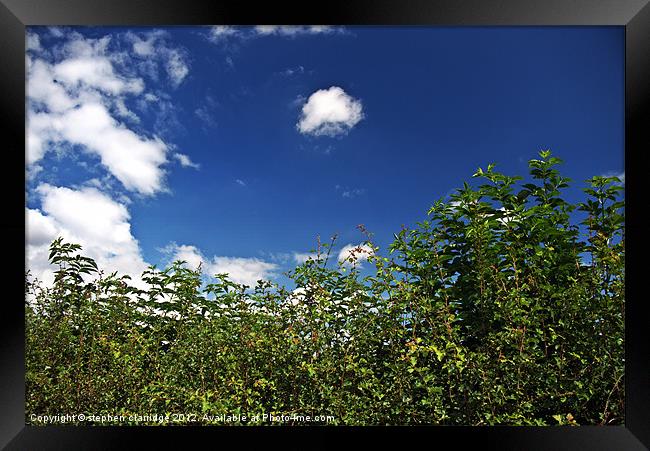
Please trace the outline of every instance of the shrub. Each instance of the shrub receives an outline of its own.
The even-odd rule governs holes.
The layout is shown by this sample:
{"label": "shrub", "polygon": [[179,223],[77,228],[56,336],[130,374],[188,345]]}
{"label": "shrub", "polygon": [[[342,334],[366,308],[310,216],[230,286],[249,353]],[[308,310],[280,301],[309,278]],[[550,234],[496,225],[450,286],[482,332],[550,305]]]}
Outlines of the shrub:
{"label": "shrub", "polygon": [[[570,181],[555,169],[561,161],[546,151],[529,162],[531,181],[501,174],[491,165],[473,175],[483,183],[473,187],[466,183],[447,200],[436,201],[425,220],[396,234],[385,257],[364,228],[375,271],[362,279],[354,254],[348,263],[330,264],[328,255],[336,241],[321,245],[309,260],[288,273],[298,288],[295,292],[263,280],[252,288],[231,282],[226,274],[217,275],[208,283],[178,261],[161,271],[152,265],[142,276],[149,289],[131,287],[128,276],[104,275],[92,259],[79,255],[80,245],[53,241],[49,261],[59,266],[52,288],[43,287],[28,278],[26,310],[26,416],[77,413],[101,415],[191,414],[176,418],[182,423],[224,424],[219,415],[247,414],[246,425],[264,422],[250,419],[256,414],[331,415],[328,424],[445,424],[486,425],[623,424],[624,413],[624,220],[620,181],[614,177],[594,177],[588,181],[585,203],[572,204],[559,197]],[[156,424],[156,420],[121,420],[119,424]]]}

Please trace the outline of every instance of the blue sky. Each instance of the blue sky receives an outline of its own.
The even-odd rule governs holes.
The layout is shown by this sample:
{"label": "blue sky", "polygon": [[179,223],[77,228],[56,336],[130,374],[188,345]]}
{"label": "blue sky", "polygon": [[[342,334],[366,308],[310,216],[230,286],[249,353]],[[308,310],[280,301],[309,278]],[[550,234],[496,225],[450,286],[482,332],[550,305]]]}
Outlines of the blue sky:
{"label": "blue sky", "polygon": [[281,273],[295,266],[305,252],[315,247],[317,234],[325,241],[337,232],[336,256],[346,245],[357,245],[365,239],[355,226],[364,224],[384,250],[400,227],[424,219],[431,204],[469,180],[477,167],[493,162],[506,174],[526,174],[527,162],[545,148],[566,161],[561,172],[575,181],[566,196],[577,201],[584,180],[594,175],[624,174],[624,31],[622,27],[505,27],[479,28],[392,27],[219,27],[149,28],[27,27],[27,266],[46,283],[53,276],[45,255],[49,241],[58,235],[79,243],[106,268],[136,275],[148,264],[162,265],[178,256],[214,272],[231,272],[236,279],[247,284],[259,276],[286,283]]}

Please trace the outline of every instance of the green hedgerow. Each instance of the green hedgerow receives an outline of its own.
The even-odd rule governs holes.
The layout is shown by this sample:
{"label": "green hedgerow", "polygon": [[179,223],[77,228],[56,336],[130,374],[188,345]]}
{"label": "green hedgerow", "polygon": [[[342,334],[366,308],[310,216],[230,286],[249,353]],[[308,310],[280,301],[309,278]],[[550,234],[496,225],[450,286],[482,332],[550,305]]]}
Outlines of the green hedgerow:
{"label": "green hedgerow", "polygon": [[[43,287],[26,278],[26,417],[63,414],[128,415],[179,414],[180,423],[222,424],[223,415],[247,415],[234,423],[261,424],[266,415],[294,415],[283,424],[299,424],[299,416],[329,415],[328,424],[365,425],[395,424],[490,425],[620,424],[624,422],[624,215],[620,181],[614,177],[594,177],[588,181],[585,203],[571,204],[560,196],[570,181],[555,169],[561,161],[546,151],[530,163],[530,181],[497,173],[492,165],[473,174],[483,184],[473,187],[467,183],[447,200],[436,201],[425,220],[396,234],[386,257],[370,238],[346,263],[327,264],[334,241],[320,245],[317,253],[289,273],[299,289],[292,291],[263,280],[251,288],[230,281],[227,274],[218,274],[207,284],[200,273],[178,262],[161,271],[152,265],[141,277],[148,289],[134,288],[127,276],[105,275],[91,259],[78,254],[82,247],[57,239],[51,245],[50,262],[58,266],[53,287]],[[362,279],[356,260],[363,251],[376,270]],[[154,420],[127,419],[118,424],[157,424]]]}

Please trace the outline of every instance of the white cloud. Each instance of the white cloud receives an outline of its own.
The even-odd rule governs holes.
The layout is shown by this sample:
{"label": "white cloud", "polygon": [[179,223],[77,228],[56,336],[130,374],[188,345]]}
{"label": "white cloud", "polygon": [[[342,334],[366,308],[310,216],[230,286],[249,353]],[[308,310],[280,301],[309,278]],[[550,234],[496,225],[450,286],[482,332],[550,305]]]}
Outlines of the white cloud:
{"label": "white cloud", "polygon": [[58,229],[51,218],[43,215],[39,210],[31,209],[26,209],[27,237],[27,242],[31,245],[35,246],[48,245],[57,237]]}
{"label": "white cloud", "polygon": [[231,37],[239,35],[241,33],[235,27],[231,26],[218,25],[218,26],[211,26],[208,35],[208,39],[213,42],[219,42]]}
{"label": "white cloud", "polygon": [[296,306],[302,305],[305,301],[307,296],[307,290],[303,287],[297,287],[287,296],[287,300],[291,305]]}
{"label": "white cloud", "polygon": [[196,169],[200,169],[200,165],[191,161],[190,157],[187,155],[179,153],[172,155],[180,162],[181,166],[186,167],[192,167]]}
{"label": "white cloud", "polygon": [[27,33],[27,40],[26,44],[27,49],[33,51],[38,52],[36,51],[41,51],[42,49],[39,36],[35,33]]}
{"label": "white cloud", "polygon": [[122,243],[130,240],[130,226],[128,222],[129,214],[125,206],[115,202],[106,195],[93,188],[89,187],[78,191],[63,187],[56,187],[46,184],[42,184],[35,190],[41,197],[43,211],[54,218],[74,234],[90,238],[97,241],[106,240],[107,242]]}
{"label": "white cloud", "polygon": [[152,56],[155,52],[155,42],[159,35],[154,34],[150,34],[146,37],[142,38],[137,35],[133,33],[129,33],[127,36],[133,43],[132,48],[135,53],[140,56]]}
{"label": "white cloud", "polygon": [[48,30],[51,36],[54,37],[59,38],[63,36],[64,36],[64,34],[63,30],[59,27],[51,26],[53,27],[49,27]]}
{"label": "white cloud", "polygon": [[331,26],[321,25],[310,25],[312,26],[307,27],[307,32],[311,34],[325,34],[337,32],[342,32],[342,28],[336,28]]}
{"label": "white cloud", "polygon": [[338,255],[338,261],[343,263],[347,265],[351,265],[354,261],[357,265],[364,261],[367,261],[370,256],[374,255],[374,251],[370,246],[366,244],[362,244],[356,245],[348,244],[341,249]]}
{"label": "white cloud", "polygon": [[178,245],[173,244],[166,248],[166,251],[173,253],[172,260],[174,261],[178,260],[185,261],[190,269],[194,270],[198,269],[200,265],[204,267],[205,258],[195,246],[185,245],[176,246]]}
{"label": "white cloud", "polygon": [[244,182],[244,181],[240,179],[237,179],[235,180],[237,184],[244,187],[248,185]]}
{"label": "white cloud", "polygon": [[350,97],[341,87],[333,86],[328,89],[322,89],[314,92],[303,106],[300,118],[296,126],[300,133],[317,136],[334,136],[348,133],[364,116],[361,101]]}
{"label": "white cloud", "polygon": [[51,115],[44,113],[38,113],[30,112],[27,117],[27,143],[26,162],[30,171],[34,166],[44,155],[47,150],[46,144],[50,141],[53,141],[54,131],[51,125]]}
{"label": "white cloud", "polygon": [[298,36],[315,35],[348,34],[344,28],[325,25],[312,25],[308,26],[300,25],[260,25],[253,27],[239,27],[233,26],[219,25],[210,27],[205,36],[210,42],[217,44],[222,44],[234,38],[243,39],[241,40],[271,36],[277,36],[293,38]]}
{"label": "white cloud", "polygon": [[111,41],[111,36],[108,35],[98,39],[86,38],[78,32],[72,32],[68,33],[68,40],[64,44],[61,52],[65,59],[79,57],[90,57],[102,55],[106,55],[108,47]]}
{"label": "white cloud", "polygon": [[53,283],[53,272],[56,268],[48,263],[48,251],[51,241],[61,235],[65,241],[82,245],[82,254],[95,259],[99,267],[109,272],[116,271],[120,274],[129,274],[133,279],[134,285],[144,288],[144,283],[138,278],[147,266],[142,257],[138,243],[131,233],[129,220],[130,216],[126,206],[114,200],[93,187],[74,189],[42,184],[35,191],[41,198],[42,209],[26,209],[26,241],[27,265],[32,274],[47,285]]}
{"label": "white cloud", "polygon": [[158,67],[164,68],[173,87],[176,88],[180,85],[189,73],[189,66],[183,53],[177,48],[172,48],[167,42],[168,33],[163,30],[155,30],[142,33],[127,32],[125,36],[128,41],[132,43],[133,52],[137,58],[141,58],[138,64],[140,68],[152,78],[158,80]]}
{"label": "white cloud", "polygon": [[166,153],[170,147],[157,137],[147,137],[128,128],[113,117],[110,110],[133,123],[138,123],[139,119],[126,105],[124,96],[142,94],[144,83],[141,78],[122,76],[116,72],[114,61],[106,52],[110,39],[86,39],[73,32],[69,40],[55,53],[64,55],[64,60],[50,64],[42,59],[33,60],[29,67],[27,88],[29,103],[27,119],[27,166],[36,164],[50,148],[67,144],[78,145],[85,151],[99,156],[104,167],[128,189],[148,196],[164,189],[164,171],[161,166],[167,162]]}
{"label": "white cloud", "polygon": [[51,66],[42,60],[38,59],[33,61],[29,68],[27,88],[27,92],[30,102],[35,102],[44,104],[51,112],[62,112],[73,107],[75,103],[74,99],[67,93],[65,88],[60,83],[56,83],[54,77]]}
{"label": "white cloud", "polygon": [[94,88],[113,95],[117,95],[125,93],[132,93],[137,94],[143,91],[144,83],[141,78],[123,78],[114,73],[113,63],[106,57],[91,56],[93,57],[83,57],[68,59],[60,63],[56,64],[52,67],[53,74],[57,82],[63,82],[68,88],[73,89],[78,88],[81,84],[89,88]]}
{"label": "white cloud", "polygon": [[260,254],[264,256],[269,258],[272,262],[275,262],[280,264],[284,264],[288,263],[291,258],[291,253],[285,252],[267,252],[261,251]]}
{"label": "white cloud", "polygon": [[293,254],[293,258],[296,264],[302,264],[306,262],[309,258],[313,258],[313,255],[310,253],[304,253],[294,252]]}
{"label": "white cloud", "polygon": [[216,255],[209,264],[207,268],[211,275],[222,273],[228,273],[231,279],[235,282],[251,286],[255,286],[258,280],[263,279],[268,279],[271,275],[273,271],[277,269],[277,265],[272,263],[266,262],[256,258],[221,257]]}
{"label": "white cloud", "polygon": [[306,26],[282,25],[259,25],[254,28],[254,31],[258,34],[264,36],[272,35],[291,36],[317,34],[327,34],[336,32],[339,30],[331,26],[318,25]]}
{"label": "white cloud", "polygon": [[163,190],[164,180],[164,172],[161,166],[167,161],[166,156],[168,146],[157,137],[150,139],[140,136],[123,126],[113,119],[103,105],[96,103],[88,103],[67,112],[62,116],[53,118],[52,128],[59,134],[60,138],[73,144],[79,144],[83,146],[89,151],[98,155],[105,166],[126,188],[147,195],[152,195],[159,191]]}
{"label": "white cloud", "polygon": [[180,53],[176,50],[170,50],[168,53],[168,58],[166,66],[167,72],[174,86],[174,87],[178,87],[189,73],[189,69],[184,59]]}
{"label": "white cloud", "polygon": [[169,255],[170,253],[172,261],[181,260],[185,260],[191,269],[196,269],[201,263],[202,271],[205,275],[212,276],[223,273],[227,273],[232,281],[254,287],[258,280],[266,280],[273,276],[275,271],[278,269],[278,265],[256,258],[229,257],[227,256],[214,256],[208,259],[197,247],[190,245],[179,245],[172,243],[162,250]]}
{"label": "white cloud", "polygon": [[121,99],[116,99],[115,104],[115,108],[118,115],[134,123],[139,124],[141,119],[132,111],[125,105],[124,99],[120,98]]}

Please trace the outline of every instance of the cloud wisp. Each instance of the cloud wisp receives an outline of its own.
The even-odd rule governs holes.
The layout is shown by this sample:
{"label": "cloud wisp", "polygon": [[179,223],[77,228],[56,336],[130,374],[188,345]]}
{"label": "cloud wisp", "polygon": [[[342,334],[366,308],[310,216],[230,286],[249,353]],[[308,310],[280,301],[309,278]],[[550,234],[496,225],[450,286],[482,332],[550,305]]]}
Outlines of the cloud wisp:
{"label": "cloud wisp", "polygon": [[181,153],[176,153],[175,155],[174,153],[174,158],[178,160],[182,167],[191,167],[195,169],[199,169],[200,165],[192,161],[189,156]]}
{"label": "cloud wisp", "polygon": [[178,88],[185,79],[189,73],[189,67],[186,54],[182,49],[171,46],[167,43],[168,33],[163,30],[155,30],[147,32],[139,33],[127,32],[125,36],[126,40],[132,44],[132,49],[136,65],[144,72],[157,81],[163,69],[166,74],[169,82],[173,88]]}
{"label": "cloud wisp", "polygon": [[346,30],[342,27],[331,26],[327,25],[273,25],[241,26],[218,25],[210,27],[205,35],[208,40],[213,43],[218,44],[226,43],[234,39],[243,40],[272,36],[277,36],[293,38],[300,36],[319,35],[345,34]]}
{"label": "cloud wisp", "polygon": [[324,25],[298,26],[294,25],[259,25],[254,28],[254,32],[258,35],[263,36],[276,35],[293,37],[303,35],[318,35],[339,33],[343,31],[343,28]]}
{"label": "cloud wisp", "polygon": [[335,189],[341,193],[341,197],[346,198],[353,198],[364,195],[366,193],[366,189],[364,188],[353,188],[343,187],[339,184],[335,185]]}

